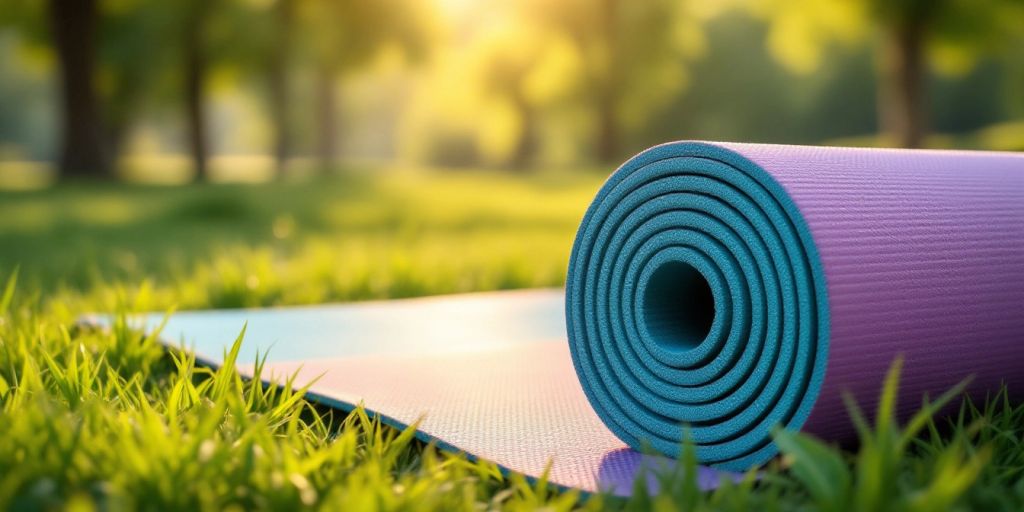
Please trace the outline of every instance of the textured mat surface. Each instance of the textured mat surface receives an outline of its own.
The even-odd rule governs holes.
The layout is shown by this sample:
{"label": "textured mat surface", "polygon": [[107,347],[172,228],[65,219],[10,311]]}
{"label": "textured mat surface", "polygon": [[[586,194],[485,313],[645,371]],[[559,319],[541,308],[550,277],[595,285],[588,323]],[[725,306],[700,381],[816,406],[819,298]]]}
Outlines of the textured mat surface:
{"label": "textured mat surface", "polygon": [[583,387],[595,410],[616,435],[633,447],[647,441],[668,456],[678,453],[683,424],[688,424],[700,461],[739,471],[767,461],[778,452],[769,435],[778,424],[811,432],[829,440],[846,441],[854,435],[840,395],[847,390],[865,407],[873,408],[884,374],[898,354],[905,358],[899,411],[903,417],[919,405],[923,394],[935,396],[973,374],[972,393],[983,394],[1006,382],[1017,397],[1024,386],[1024,154],[886,150],[682,142],[655,147],[633,158],[610,177],[589,209],[577,235],[567,281],[567,323],[572,356]]}
{"label": "textured mat surface", "polygon": [[[240,372],[251,375],[251,369],[240,364],[267,352],[266,372],[283,377],[297,372],[299,385],[317,380],[311,389],[311,399],[346,410],[361,402],[394,425],[403,426],[419,421],[420,437],[530,476],[539,477],[550,464],[549,481],[562,486],[628,495],[642,467],[649,469],[649,486],[655,491],[654,473],[673,464],[670,458],[640,455],[611,433],[587,402],[574,371],[565,339],[564,300],[562,290],[533,290],[353,304],[240,310],[176,312],[163,331],[165,344],[188,347],[209,364],[217,365],[244,325],[249,324],[239,357]],[[716,486],[720,478],[736,476],[702,467],[697,480],[704,489]],[[161,314],[143,319],[149,327],[160,324]]]}

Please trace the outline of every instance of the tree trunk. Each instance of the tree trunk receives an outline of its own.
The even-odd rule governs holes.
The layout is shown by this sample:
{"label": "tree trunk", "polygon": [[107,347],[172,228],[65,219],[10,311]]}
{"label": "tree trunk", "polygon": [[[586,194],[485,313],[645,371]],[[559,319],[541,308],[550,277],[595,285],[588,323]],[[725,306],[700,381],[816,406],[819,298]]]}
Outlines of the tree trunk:
{"label": "tree trunk", "polygon": [[104,142],[104,134],[98,101],[93,81],[95,68],[96,30],[98,14],[96,0],[50,0],[49,7],[50,25],[58,59],[62,101],[60,114],[62,123],[62,145],[59,160],[59,170],[63,177],[90,178],[110,177],[110,172]]}
{"label": "tree trunk", "polygon": [[616,114],[616,103],[610,84],[606,87],[610,89],[599,94],[597,108],[598,114],[597,155],[600,162],[605,163],[616,162],[619,156],[619,137],[618,122]]}
{"label": "tree trunk", "polygon": [[208,150],[205,120],[204,87],[206,72],[206,61],[203,48],[202,27],[204,19],[204,7],[200,1],[192,6],[193,10],[185,26],[184,57],[185,68],[184,73],[184,93],[187,137],[195,180],[205,180],[209,178],[207,164]]}
{"label": "tree trunk", "polygon": [[288,103],[290,94],[288,66],[290,54],[292,35],[293,0],[278,0],[276,12],[277,33],[270,57],[269,78],[271,120],[274,132],[274,155],[276,176],[280,177],[284,175],[291,150],[290,129],[288,110]]}
{"label": "tree trunk", "polygon": [[329,173],[334,170],[336,155],[336,142],[338,134],[337,128],[335,87],[336,83],[336,71],[332,65],[321,65],[316,80],[316,107],[318,123],[317,154],[322,173]]}
{"label": "tree trunk", "polygon": [[877,107],[881,131],[900,147],[917,148],[922,146],[926,131],[926,74],[923,49],[924,41],[924,32],[922,24],[911,21],[894,27],[888,34],[881,50],[879,86]]}
{"label": "tree trunk", "polygon": [[519,114],[522,125],[516,147],[510,163],[513,168],[518,171],[528,170],[534,163],[539,144],[537,132],[535,110],[522,94],[515,94],[512,100]]}

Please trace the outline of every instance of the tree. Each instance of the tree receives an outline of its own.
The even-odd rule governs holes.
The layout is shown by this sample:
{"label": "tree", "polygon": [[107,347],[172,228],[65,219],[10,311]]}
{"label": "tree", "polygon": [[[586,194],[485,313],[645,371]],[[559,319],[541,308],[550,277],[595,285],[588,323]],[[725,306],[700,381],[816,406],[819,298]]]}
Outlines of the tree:
{"label": "tree", "polygon": [[237,0],[184,0],[178,3],[177,29],[180,40],[181,95],[186,125],[186,138],[196,180],[208,179],[208,159],[210,152],[210,142],[207,130],[207,91],[210,73],[216,69],[252,69],[255,62],[264,60],[267,52],[260,24],[267,14],[256,7],[260,5],[253,2]]}
{"label": "tree", "polygon": [[677,0],[653,0],[640,2],[625,0],[568,0],[557,2],[534,0],[525,6],[533,16],[543,24],[570,38],[574,43],[579,54],[582,71],[578,87],[579,95],[590,103],[595,122],[594,145],[597,158],[603,162],[614,162],[621,158],[624,149],[623,138],[624,129],[641,124],[648,115],[684,88],[687,81],[686,62],[702,55],[704,40],[700,25],[701,19],[716,13],[695,2],[681,2]]}
{"label": "tree", "polygon": [[153,41],[175,40],[166,20],[174,18],[176,4],[141,0],[120,0],[106,3],[100,19],[99,63],[97,68],[103,79],[100,89],[105,125],[105,145],[111,164],[116,163],[122,152],[125,139],[148,101],[165,101],[172,86],[174,49],[172,45],[149,44]]}
{"label": "tree", "polygon": [[312,65],[314,77],[314,109],[317,127],[316,155],[324,172],[334,169],[339,135],[337,87],[340,76],[368,64],[386,48],[395,48],[411,59],[422,57],[429,21],[422,10],[422,3],[415,0],[302,0],[297,15],[301,17],[304,37],[303,45]]}
{"label": "tree", "polygon": [[34,46],[53,50],[56,57],[61,102],[56,110],[62,129],[58,158],[58,168],[62,176],[95,178],[112,176],[122,143],[144,100],[166,73],[167,46],[146,44],[152,40],[162,40],[166,34],[161,31],[173,7],[163,3],[140,0],[77,0],[40,3],[29,0],[10,0],[0,12],[0,25],[14,26],[25,41]]}
{"label": "tree", "polygon": [[188,0],[181,3],[182,13],[181,33],[183,104],[186,123],[187,143],[196,181],[208,179],[207,161],[208,157],[208,142],[206,130],[205,89],[209,64],[207,35],[209,30],[210,17],[215,7],[215,0]]}
{"label": "tree", "polygon": [[265,83],[267,107],[273,139],[271,151],[274,161],[275,175],[279,177],[284,174],[288,160],[293,152],[291,131],[292,127],[291,103],[294,62],[299,49],[295,43],[297,38],[296,28],[304,29],[296,18],[297,5],[301,0],[268,0],[259,2],[235,2],[230,18],[236,26],[245,26],[245,32],[233,34],[229,52],[220,49],[222,64],[229,64]]}
{"label": "tree", "polygon": [[897,145],[904,147],[920,147],[927,132],[927,102],[928,61],[948,71],[963,71],[980,53],[996,51],[1010,37],[1024,29],[1024,3],[1019,0],[765,0],[757,3],[755,10],[770,20],[769,46],[781,61],[797,71],[809,72],[814,70],[821,58],[822,48],[830,42],[852,43],[870,38],[876,42],[877,86],[877,109],[880,131]]}
{"label": "tree", "polygon": [[289,68],[290,68],[293,40],[295,0],[276,0],[272,13],[274,21],[272,41],[267,68],[271,124],[274,134],[273,152],[275,164],[276,175],[280,177],[284,172],[291,153],[290,122],[289,110],[290,86]]}
{"label": "tree", "polygon": [[541,147],[539,125],[543,107],[549,105],[555,97],[564,95],[566,69],[559,57],[564,53],[565,45],[558,39],[539,31],[509,16],[510,21],[496,27],[491,27],[474,46],[473,68],[484,99],[498,104],[498,111],[512,111],[515,129],[501,137],[510,143],[501,144],[504,154],[502,160],[513,169],[521,170],[528,169],[534,162]]}
{"label": "tree", "polygon": [[95,84],[97,24],[99,16],[97,0],[50,0],[48,6],[49,24],[59,67],[59,80],[61,95],[62,140],[59,167],[62,176],[94,178],[109,176],[110,168],[105,148],[103,127]]}

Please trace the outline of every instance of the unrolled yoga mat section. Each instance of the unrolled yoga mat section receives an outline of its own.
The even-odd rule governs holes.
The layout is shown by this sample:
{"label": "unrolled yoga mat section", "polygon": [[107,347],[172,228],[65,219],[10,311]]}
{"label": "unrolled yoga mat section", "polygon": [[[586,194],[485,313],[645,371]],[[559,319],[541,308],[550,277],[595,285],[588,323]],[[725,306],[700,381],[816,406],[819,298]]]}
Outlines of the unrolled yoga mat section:
{"label": "unrolled yoga mat section", "polygon": [[847,391],[867,409],[873,409],[885,373],[898,355],[905,359],[898,412],[903,417],[921,405],[922,395],[935,396],[973,374],[969,390],[977,396],[1007,384],[1012,395],[1024,392],[1024,155],[1005,153],[891,150],[681,142],[654,147],[628,161],[608,179],[584,217],[574,244],[566,284],[566,319],[572,361],[589,402],[610,430],[633,448],[647,444],[668,455],[677,455],[685,434],[695,443],[699,461],[741,471],[767,461],[778,452],[770,437],[774,428],[801,429],[831,441],[846,442],[854,435],[841,395]]}
{"label": "unrolled yoga mat section", "polygon": [[[160,339],[169,346],[190,348],[203,363],[218,366],[244,325],[247,331],[238,356],[240,374],[251,377],[256,356],[265,357],[264,376],[274,375],[279,383],[292,376],[297,387],[311,383],[309,399],[347,411],[359,404],[398,428],[416,423],[419,437],[445,448],[499,464],[500,468],[538,478],[546,474],[548,481],[559,486],[628,495],[645,468],[648,488],[657,491],[657,472],[675,464],[671,459],[636,452],[611,433],[589,405],[575,374],[565,339],[562,290],[525,290],[361,303],[270,308],[177,312],[167,322]],[[701,466],[697,478],[701,488],[713,488],[722,479],[738,476]],[[162,313],[142,317],[140,327],[152,329],[163,321]],[[88,318],[91,323],[109,324],[110,317]]]}

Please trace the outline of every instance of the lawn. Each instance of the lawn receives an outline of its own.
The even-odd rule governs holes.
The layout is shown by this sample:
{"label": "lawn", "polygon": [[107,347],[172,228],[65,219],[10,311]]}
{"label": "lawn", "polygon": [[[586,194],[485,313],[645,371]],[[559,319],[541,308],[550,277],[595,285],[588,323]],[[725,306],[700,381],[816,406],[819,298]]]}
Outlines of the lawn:
{"label": "lawn", "polygon": [[167,353],[152,339],[119,324],[108,332],[76,326],[73,320],[83,312],[239,307],[375,299],[562,284],[571,241],[580,217],[604,177],[595,173],[553,173],[524,177],[509,174],[393,170],[357,172],[343,178],[250,185],[203,185],[171,187],[103,184],[65,186],[28,192],[0,192],[0,286],[0,349],[0,508],[134,509],[197,508],[447,509],[622,508],[893,510],[1024,509],[1024,408],[996,394],[985,404],[962,403],[958,418],[929,420],[927,412],[900,428],[885,413],[887,403],[855,452],[845,452],[799,435],[779,433],[778,442],[786,454],[759,475],[707,494],[694,491],[685,460],[675,472],[658,475],[666,492],[654,497],[641,493],[629,500],[557,489],[422,444],[360,412],[346,415],[314,406],[287,388],[265,387],[239,379],[230,364],[216,371],[200,367],[186,354]]}
{"label": "lawn", "polygon": [[147,287],[145,307],[156,309],[259,306],[406,297],[472,291],[561,285],[573,235],[582,213],[604,177],[593,174],[550,175],[524,180],[503,174],[457,173],[426,175],[422,172],[395,170],[376,177],[366,173],[342,179],[273,184],[164,187],[123,185],[66,187],[23,193],[0,193],[0,270],[21,266],[21,283],[47,297],[75,307],[111,308],[119,290],[135,291]]}

